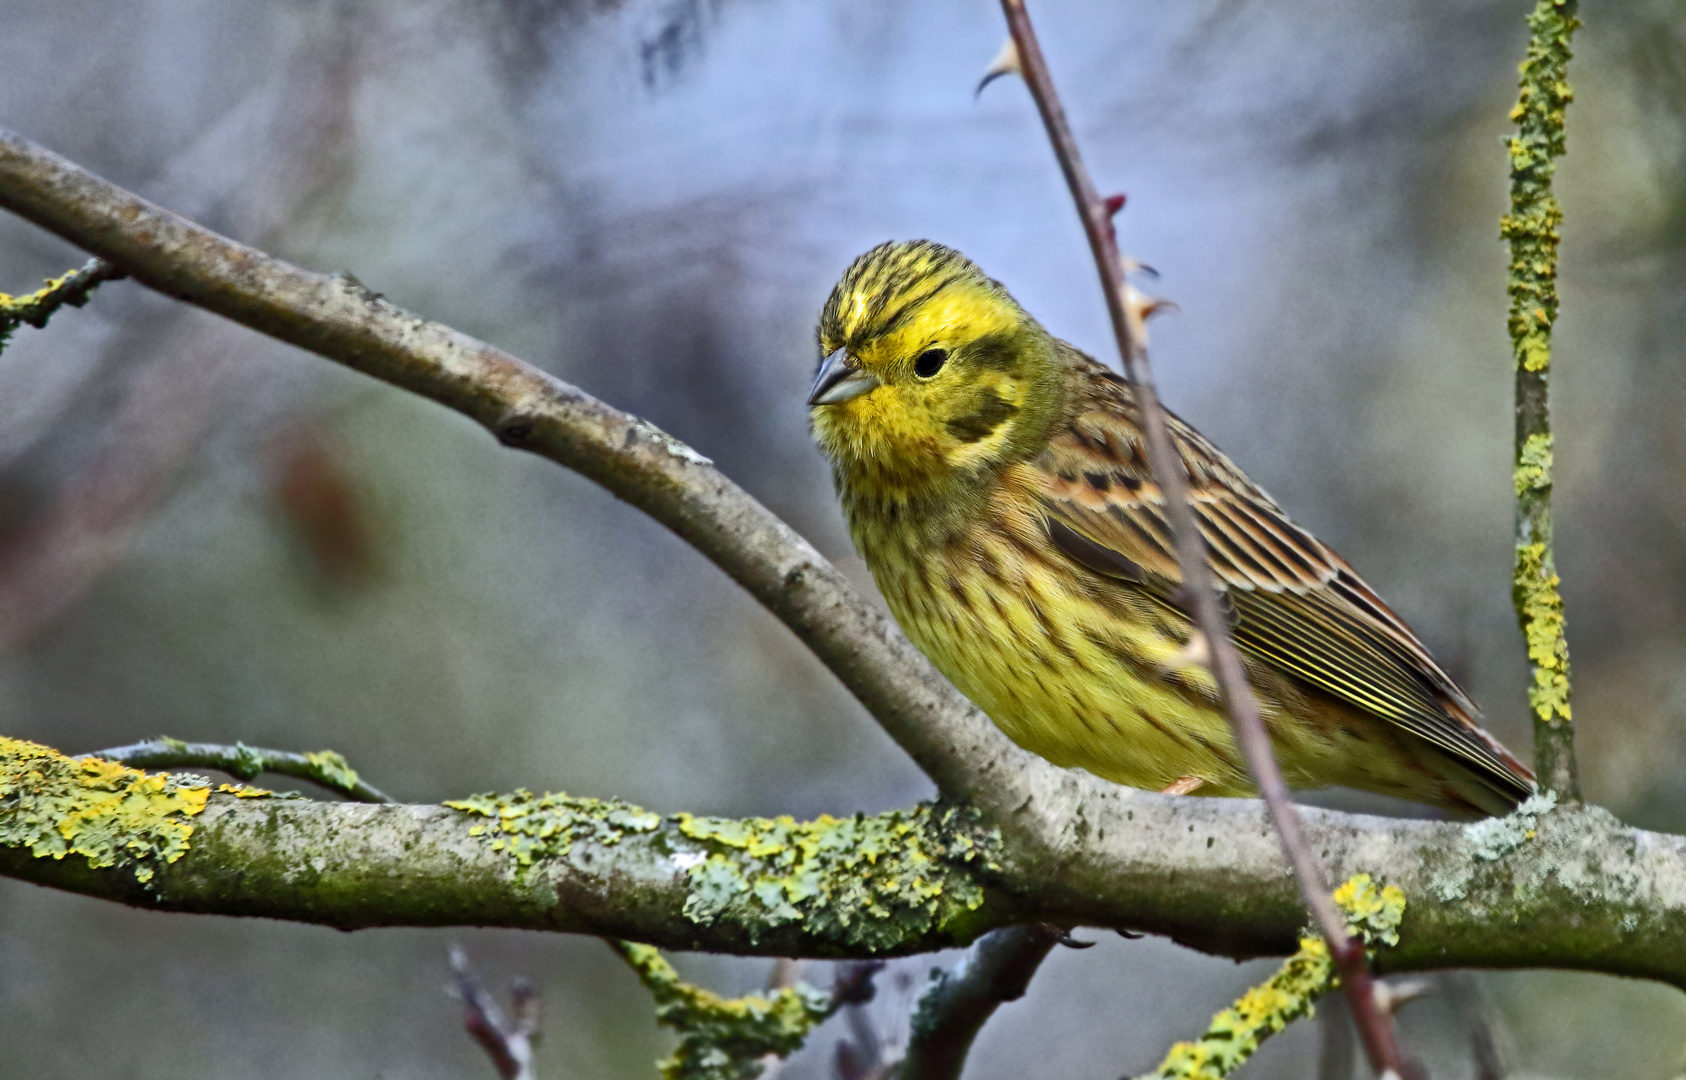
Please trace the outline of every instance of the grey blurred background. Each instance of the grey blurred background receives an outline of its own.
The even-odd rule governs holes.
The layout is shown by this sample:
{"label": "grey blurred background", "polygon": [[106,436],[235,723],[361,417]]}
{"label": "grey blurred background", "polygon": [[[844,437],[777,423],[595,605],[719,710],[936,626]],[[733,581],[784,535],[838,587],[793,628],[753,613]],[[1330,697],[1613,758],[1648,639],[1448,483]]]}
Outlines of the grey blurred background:
{"label": "grey blurred background", "polygon": [[[1005,35],[991,0],[890,4],[777,0],[130,0],[0,4],[0,121],[134,190],[310,268],[348,271],[400,304],[494,342],[689,440],[870,587],[847,539],[802,408],[816,308],[847,261],[880,239],[929,236],[967,251],[1059,335],[1109,356],[1105,318],[1078,226],[1022,85],[970,90]],[[343,752],[374,783],[415,802],[525,785],[718,814],[874,811],[927,796],[929,785],[789,633],[686,545],[580,478],[497,446],[464,419],[122,282],[0,354],[0,731],[79,752],[153,735]],[[1036,6],[1044,41],[1098,183],[1130,195],[1121,235],[1182,311],[1154,324],[1155,357],[1165,397],[1370,578],[1485,705],[1492,730],[1526,750],[1522,655],[1510,608],[1510,368],[1503,313],[1504,152],[1527,0],[1405,0],[1401,3],[1132,0]],[[1590,5],[1575,61],[1556,392],[1559,554],[1569,615],[1583,779],[1590,798],[1647,828],[1686,829],[1686,367],[1686,191],[1686,3]],[[462,941],[490,981],[529,975],[547,998],[543,1078],[648,1077],[667,1043],[633,977],[596,941],[508,932],[361,931],[141,913],[0,880],[0,1078],[230,1074],[270,1077],[490,1077],[445,994],[447,942]],[[984,1033],[969,1077],[1112,1076],[1144,1070],[1266,970],[1104,933],[1099,949],[1059,953]],[[1515,1076],[1676,1077],[1686,1052],[1686,998],[1657,986],[1581,974],[1486,974],[1405,1010],[1401,1035],[1443,1078],[1475,1076],[1470,1029],[1485,1022]],[[22,293],[81,257],[34,227],[0,217],[0,288]],[[1303,1023],[1267,1047],[1248,1075],[1304,1078],[1316,1069],[1318,1027]],[[884,977],[878,1021],[893,1038],[930,960],[913,959]],[[684,971],[730,993],[759,985],[766,962],[682,957]],[[828,1077],[831,1028],[784,1075]]]}

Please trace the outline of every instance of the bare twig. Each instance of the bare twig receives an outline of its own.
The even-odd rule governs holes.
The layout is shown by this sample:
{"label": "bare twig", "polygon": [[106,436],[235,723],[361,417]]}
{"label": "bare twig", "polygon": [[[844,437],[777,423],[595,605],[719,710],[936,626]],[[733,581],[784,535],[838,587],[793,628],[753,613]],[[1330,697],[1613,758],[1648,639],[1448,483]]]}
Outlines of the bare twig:
{"label": "bare twig", "polygon": [[1553,446],[1549,410],[1550,339],[1559,304],[1556,289],[1558,230],[1563,214],[1551,188],[1555,158],[1565,152],[1564,115],[1572,95],[1567,80],[1571,36],[1579,24],[1576,0],[1539,0],[1529,18],[1531,37],[1522,71],[1520,100],[1512,114],[1519,131],[1509,142],[1511,189],[1510,210],[1500,223],[1510,249],[1508,324],[1515,363],[1515,415],[1514,460],[1517,504],[1513,597],[1532,671],[1528,698],[1534,717],[1536,769],[1541,787],[1568,801],[1579,801],[1570,706],[1569,653],[1554,558],[1551,507]]}
{"label": "bare twig", "polygon": [[1163,504],[1175,538],[1179,563],[1196,626],[1211,652],[1210,665],[1237,741],[1269,810],[1285,856],[1300,883],[1302,895],[1330,949],[1355,1012],[1370,1060],[1379,1072],[1399,1074],[1402,1065],[1389,1018],[1376,1007],[1363,947],[1350,933],[1331,900],[1323,872],[1304,837],[1239,654],[1231,639],[1206,558],[1206,551],[1187,492],[1187,476],[1172,443],[1164,411],[1158,399],[1141,325],[1144,305],[1137,303],[1126,279],[1112,220],[1123,199],[1100,197],[1086,170],[1022,0],[1001,0],[1023,76],[1034,99],[1082,221],[1100,278],[1125,371],[1136,390],[1151,474],[1163,493]]}
{"label": "bare twig", "polygon": [[192,767],[216,769],[248,782],[266,772],[307,780],[360,803],[394,803],[393,799],[361,779],[340,754],[330,750],[302,753],[252,747],[240,742],[232,746],[203,743],[189,743],[167,737],[161,737],[134,744],[96,751],[89,755],[137,768],[154,770]]}
{"label": "bare twig", "polygon": [[450,961],[455,979],[454,994],[465,1005],[464,1027],[487,1054],[502,1080],[534,1080],[533,1054],[540,1037],[542,1002],[535,987],[525,979],[515,979],[511,986],[511,1012],[507,1017],[491,994],[485,990],[462,949],[453,945],[450,950]]}
{"label": "bare twig", "polygon": [[952,968],[933,975],[933,983],[919,1001],[906,1054],[897,1080],[958,1080],[976,1035],[1001,1004],[1022,999],[1037,968],[1066,932],[1061,928],[1040,923],[998,929],[985,936]]}

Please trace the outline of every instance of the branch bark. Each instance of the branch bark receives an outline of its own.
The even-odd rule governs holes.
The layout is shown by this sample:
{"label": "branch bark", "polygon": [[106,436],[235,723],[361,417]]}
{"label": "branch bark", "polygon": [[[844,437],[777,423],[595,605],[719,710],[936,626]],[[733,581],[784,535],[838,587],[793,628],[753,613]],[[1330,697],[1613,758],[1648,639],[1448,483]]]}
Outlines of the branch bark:
{"label": "branch bark", "polygon": [[1571,723],[1569,653],[1555,563],[1551,509],[1553,450],[1549,405],[1551,334],[1558,310],[1556,279],[1561,208],[1551,188],[1556,158],[1565,151],[1564,116],[1572,96],[1567,79],[1571,37],[1578,24],[1576,0],[1539,0],[1529,19],[1531,38],[1522,71],[1520,100],[1512,114],[1519,131],[1509,142],[1511,191],[1510,209],[1501,222],[1501,234],[1510,247],[1508,324],[1515,365],[1514,481],[1517,501],[1513,598],[1530,664],[1529,701],[1534,720],[1536,769],[1541,787],[1569,800],[1580,800]]}
{"label": "branch bark", "polygon": [[[1293,952],[1305,915],[1261,804],[1251,800],[1187,799],[1114,788],[1077,801],[1078,787],[1057,774],[1024,813],[1034,821],[1054,817],[1079,825],[1059,852],[1018,850],[975,828],[920,809],[840,822],[713,821],[579,799],[557,818],[533,819],[535,834],[560,821],[550,846],[525,844],[518,828],[498,829],[496,816],[439,806],[333,803],[209,792],[176,861],[148,859],[121,835],[105,834],[114,856],[104,866],[78,851],[42,858],[15,835],[21,815],[0,813],[0,875],[152,910],[265,917],[337,927],[487,925],[618,937],[671,948],[769,956],[844,957],[906,955],[966,944],[993,929],[1029,922],[1123,928],[1163,935],[1203,951],[1237,958]],[[1306,830],[1334,874],[1383,876],[1410,896],[1398,944],[1376,955],[1383,973],[1459,967],[1570,968],[1657,979],[1686,989],[1686,838],[1627,828],[1599,808],[1560,808],[1470,825],[1376,818],[1305,809]],[[903,865],[844,865],[824,856],[826,831],[871,830],[925,856]],[[768,904],[769,890],[797,880],[855,884],[873,903]],[[0,773],[0,808],[58,767],[39,749],[20,779]],[[822,851],[791,871],[781,852]],[[82,828],[98,831],[97,813],[77,814]]]}
{"label": "branch bark", "polygon": [[933,974],[933,982],[921,999],[913,1020],[908,1050],[896,1076],[897,1080],[958,1080],[976,1036],[1001,1004],[1022,999],[1039,965],[1059,941],[1063,931],[1046,923],[1003,928],[984,936],[953,969]]}

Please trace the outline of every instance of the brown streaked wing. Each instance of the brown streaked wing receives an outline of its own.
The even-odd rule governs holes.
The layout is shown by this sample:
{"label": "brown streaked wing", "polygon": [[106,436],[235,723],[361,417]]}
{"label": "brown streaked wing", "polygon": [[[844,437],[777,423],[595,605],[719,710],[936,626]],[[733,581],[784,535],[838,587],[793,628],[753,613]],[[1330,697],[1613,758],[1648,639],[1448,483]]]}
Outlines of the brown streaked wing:
{"label": "brown streaked wing", "polygon": [[[1392,722],[1478,768],[1496,788],[1522,798],[1533,791],[1527,775],[1474,722],[1480,713],[1401,621],[1337,554],[1299,527],[1216,448],[1174,416],[1171,425],[1190,481],[1190,493],[1216,579],[1233,609],[1236,644],[1260,660],[1310,686]],[[1176,607],[1181,580],[1159,491],[1147,475],[1127,388],[1109,383],[1098,389],[1096,405],[1056,431],[1047,450],[1034,461],[1050,540],[1077,563],[1098,574],[1131,581]]]}

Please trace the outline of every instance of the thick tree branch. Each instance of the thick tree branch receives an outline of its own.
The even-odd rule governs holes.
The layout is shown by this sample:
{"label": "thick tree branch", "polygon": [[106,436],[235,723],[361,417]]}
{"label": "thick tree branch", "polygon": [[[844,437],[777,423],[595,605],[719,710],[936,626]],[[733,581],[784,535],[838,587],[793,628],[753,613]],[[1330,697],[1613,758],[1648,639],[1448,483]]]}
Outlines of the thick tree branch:
{"label": "thick tree branch", "polygon": [[[155,807],[112,782],[113,765],[62,758],[43,748],[14,742],[0,747],[0,875],[155,910],[270,917],[337,927],[487,925],[595,934],[677,948],[757,955],[831,957],[910,954],[968,943],[992,929],[1027,922],[1118,927],[1164,935],[1205,951],[1235,957],[1293,952],[1305,915],[1261,804],[1252,800],[1188,799],[1114,788],[1076,802],[1076,786],[1042,788],[1024,814],[1035,819],[1048,809],[1078,825],[1065,851],[1029,860],[956,811],[922,808],[854,819],[723,821],[652,813],[614,802],[525,796],[466,800],[468,808],[329,803],[184,789],[153,795]],[[1377,953],[1383,972],[1462,967],[1557,967],[1658,979],[1686,989],[1686,838],[1628,828],[1598,808],[1556,808],[1545,798],[1519,816],[1464,826],[1304,810],[1307,833],[1335,875],[1371,873],[1410,897],[1398,944]]]}

